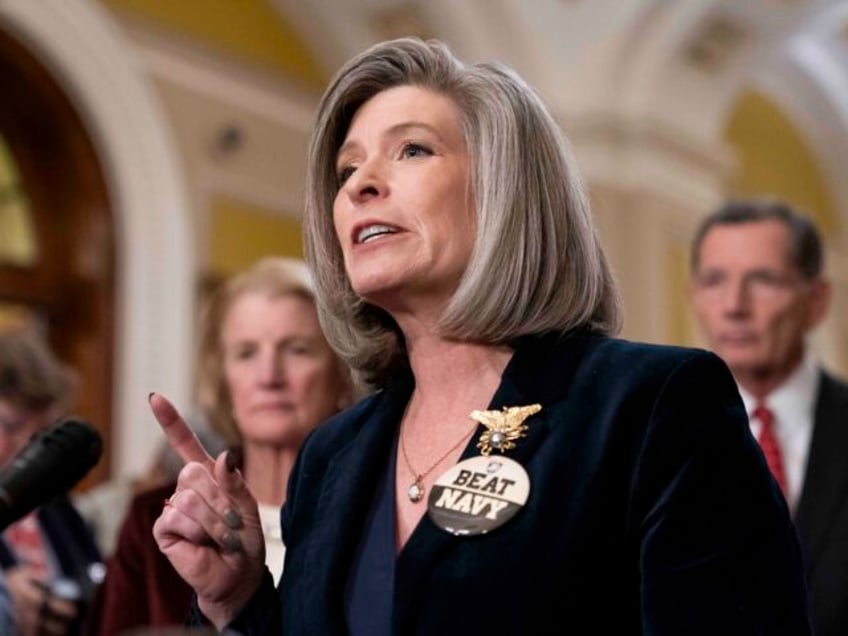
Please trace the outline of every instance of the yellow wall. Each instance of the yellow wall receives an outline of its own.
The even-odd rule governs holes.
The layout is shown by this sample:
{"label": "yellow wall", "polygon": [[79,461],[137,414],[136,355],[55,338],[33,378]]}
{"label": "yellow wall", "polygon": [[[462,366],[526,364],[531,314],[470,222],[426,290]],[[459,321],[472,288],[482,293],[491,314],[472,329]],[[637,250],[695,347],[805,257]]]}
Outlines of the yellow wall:
{"label": "yellow wall", "polygon": [[726,128],[726,139],[736,150],[740,164],[730,184],[730,194],[740,196],[773,195],[788,201],[811,215],[825,234],[839,229],[837,210],[815,157],[800,133],[780,108],[767,97],[755,91],[750,91],[741,95],[734,106]]}
{"label": "yellow wall", "polygon": [[131,16],[145,19],[193,38],[205,45],[247,63],[254,64],[316,89],[323,89],[327,79],[326,75],[310,53],[302,38],[280,13],[272,8],[267,0],[99,0],[106,6]]}
{"label": "yellow wall", "polygon": [[210,207],[212,215],[209,240],[209,273],[215,278],[222,278],[248,267],[262,257],[275,255],[279,256],[302,257],[301,224],[297,220],[261,208],[251,204],[222,197],[212,201]]}
{"label": "yellow wall", "polygon": [[666,343],[677,345],[691,345],[697,341],[697,331],[689,301],[689,242],[676,242],[668,245],[665,255],[665,264],[666,286],[670,293],[668,301],[665,305],[666,333]]}

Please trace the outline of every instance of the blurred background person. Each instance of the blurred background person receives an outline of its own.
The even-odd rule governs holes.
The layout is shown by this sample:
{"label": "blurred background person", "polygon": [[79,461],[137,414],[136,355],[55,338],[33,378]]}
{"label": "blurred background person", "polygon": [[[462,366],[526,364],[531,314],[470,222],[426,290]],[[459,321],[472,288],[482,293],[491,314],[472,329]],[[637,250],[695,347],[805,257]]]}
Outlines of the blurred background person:
{"label": "blurred background person", "polygon": [[[25,636],[40,634],[75,634],[79,632],[84,607],[102,576],[101,557],[86,525],[67,497],[63,495],[39,507],[33,512],[6,528],[0,540],[0,560],[11,601],[16,633]],[[72,375],[51,352],[42,338],[28,330],[11,330],[0,333],[0,470],[5,469],[9,462],[33,435],[51,426],[64,413],[69,402],[74,384]],[[71,602],[67,597],[73,597],[82,602]]]}
{"label": "blurred background person", "polygon": [[6,636],[14,633],[14,624],[12,614],[11,600],[7,589],[2,571],[0,571],[0,635]]}
{"label": "blurred background person", "polygon": [[[282,541],[279,510],[284,501],[289,474],[302,442],[314,427],[353,400],[353,384],[349,370],[331,350],[319,325],[310,279],[302,261],[269,257],[224,282],[210,297],[201,325],[198,368],[198,404],[208,425],[240,456],[242,471],[259,504],[268,567],[278,581],[282,571],[285,548]],[[181,624],[187,616],[192,593],[159,550],[152,536],[153,523],[161,512],[163,500],[174,491],[174,482],[139,495],[131,503],[114,558],[108,562],[98,634],[112,636],[129,628],[143,625],[162,626]],[[217,454],[216,446],[207,446],[210,453]]]}
{"label": "blurred background person", "polygon": [[801,538],[816,635],[848,634],[848,488],[848,425],[848,385],[823,369],[807,341],[808,334],[823,321],[830,303],[830,284],[823,274],[823,250],[818,230],[811,220],[781,201],[766,199],[733,200],[704,220],[693,241],[691,257],[693,305],[711,348],[724,359],[733,373],[749,415],[751,428],[791,509]]}

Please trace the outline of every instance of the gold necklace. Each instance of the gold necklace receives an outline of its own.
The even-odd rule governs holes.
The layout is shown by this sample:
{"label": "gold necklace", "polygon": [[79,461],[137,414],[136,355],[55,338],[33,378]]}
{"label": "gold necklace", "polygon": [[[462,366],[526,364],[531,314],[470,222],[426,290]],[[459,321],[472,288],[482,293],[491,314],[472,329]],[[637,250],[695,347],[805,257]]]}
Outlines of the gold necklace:
{"label": "gold necklace", "polygon": [[423,497],[425,492],[425,488],[423,484],[423,479],[439,465],[442,461],[462,444],[477,428],[477,423],[475,422],[471,429],[467,432],[431,465],[425,470],[419,473],[413,467],[409,459],[404,442],[403,431],[401,429],[400,440],[400,444],[403,458],[410,473],[416,477],[407,489],[407,496],[412,503],[418,503]]}

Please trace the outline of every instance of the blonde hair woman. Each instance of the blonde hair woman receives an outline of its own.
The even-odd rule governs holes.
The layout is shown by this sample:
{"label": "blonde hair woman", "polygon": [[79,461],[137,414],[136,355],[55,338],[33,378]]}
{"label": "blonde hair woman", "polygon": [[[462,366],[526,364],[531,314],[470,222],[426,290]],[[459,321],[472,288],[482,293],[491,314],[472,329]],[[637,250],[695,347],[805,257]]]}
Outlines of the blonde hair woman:
{"label": "blonde hair woman", "polygon": [[258,502],[265,536],[266,560],[277,581],[282,571],[284,550],[279,524],[279,510],[285,499],[288,478],[303,440],[317,425],[353,401],[353,385],[349,369],[328,345],[319,323],[309,273],[302,262],[291,259],[267,258],[226,281],[209,299],[201,325],[198,376],[198,403],[211,429],[238,451],[240,465],[248,486]]}

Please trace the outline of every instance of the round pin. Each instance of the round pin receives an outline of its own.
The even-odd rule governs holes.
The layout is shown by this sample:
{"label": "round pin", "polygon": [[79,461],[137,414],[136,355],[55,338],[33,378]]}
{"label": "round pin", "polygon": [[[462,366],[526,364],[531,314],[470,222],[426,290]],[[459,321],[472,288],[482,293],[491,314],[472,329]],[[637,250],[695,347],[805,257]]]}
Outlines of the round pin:
{"label": "round pin", "polygon": [[487,533],[509,521],[523,506],[529,497],[530,483],[528,474],[518,462],[503,456],[484,456],[480,455],[460,462],[441,475],[430,491],[428,501],[428,513],[433,522],[445,531],[458,536],[473,536]]}

